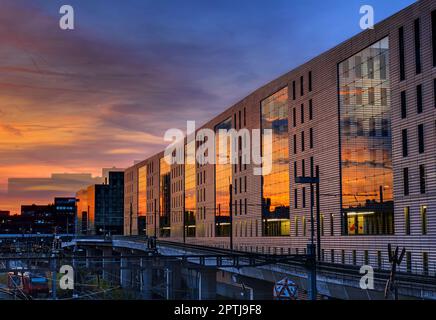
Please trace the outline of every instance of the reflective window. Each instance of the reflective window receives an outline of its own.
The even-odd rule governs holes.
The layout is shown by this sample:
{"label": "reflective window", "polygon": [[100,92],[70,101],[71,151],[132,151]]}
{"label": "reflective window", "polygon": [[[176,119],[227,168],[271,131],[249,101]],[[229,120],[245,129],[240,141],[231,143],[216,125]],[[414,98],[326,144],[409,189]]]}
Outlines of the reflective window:
{"label": "reflective window", "polygon": [[142,235],[146,233],[146,224],[147,206],[147,165],[138,168],[138,234]]}
{"label": "reflective window", "polygon": [[[271,156],[272,162],[272,170],[270,174],[263,176],[262,183],[262,206],[263,236],[285,236],[290,234],[289,206],[290,202],[289,195],[290,190],[289,173],[288,118],[288,89],[284,88],[268,98],[261,102],[261,120],[262,130],[267,129],[271,129],[273,133],[272,152]],[[262,149],[263,147],[263,138],[262,140]]]}
{"label": "reflective window", "polygon": [[232,180],[232,166],[230,163],[231,144],[230,135],[228,136],[227,147],[227,160],[226,164],[219,164],[218,160],[219,158],[219,136],[218,132],[222,129],[229,130],[232,128],[232,119],[228,118],[215,127],[216,137],[216,144],[215,142],[216,152],[215,177],[215,213],[216,235],[217,237],[230,236],[230,210],[229,206],[230,196],[230,191],[229,186]]}
{"label": "reflective window", "polygon": [[159,210],[160,216],[159,224],[161,237],[170,237],[170,230],[171,202],[171,175],[170,166],[168,162],[165,158],[161,158],[160,161],[160,206]]}
{"label": "reflective window", "polygon": [[[389,38],[384,38],[339,65],[339,82],[341,141],[342,195],[343,225],[343,233],[348,235],[385,234],[393,234],[393,195],[392,154],[390,116],[390,86],[388,64],[384,63],[389,60]],[[345,72],[344,66],[348,66],[349,70]]]}
{"label": "reflective window", "polygon": [[[185,235],[188,237],[195,237],[196,233],[196,180],[195,182],[196,174],[196,168],[195,163],[188,163],[188,161],[185,161],[185,175],[184,179],[185,201]],[[185,147],[185,160],[188,155],[190,158],[195,159],[195,141],[190,141]]]}

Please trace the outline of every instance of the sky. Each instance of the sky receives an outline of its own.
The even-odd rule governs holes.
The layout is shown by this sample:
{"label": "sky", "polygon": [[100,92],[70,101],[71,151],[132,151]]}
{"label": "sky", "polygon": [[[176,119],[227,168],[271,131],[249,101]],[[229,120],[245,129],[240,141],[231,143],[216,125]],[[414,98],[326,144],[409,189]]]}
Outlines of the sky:
{"label": "sky", "polygon": [[[36,199],[31,193],[15,198],[7,194],[8,178],[48,178],[53,173],[90,173],[98,177],[103,167],[128,167],[136,160],[142,160],[164,148],[163,135],[168,128],[185,129],[187,120],[196,120],[199,126],[263,85],[354,35],[359,33],[360,7],[366,4],[374,6],[376,23],[415,2],[411,0],[333,0],[329,1],[309,0],[103,0],[0,0],[0,210],[19,211],[20,204],[53,200],[43,196]],[[75,30],[60,30],[59,25],[59,8],[65,4],[72,5],[75,15]]]}

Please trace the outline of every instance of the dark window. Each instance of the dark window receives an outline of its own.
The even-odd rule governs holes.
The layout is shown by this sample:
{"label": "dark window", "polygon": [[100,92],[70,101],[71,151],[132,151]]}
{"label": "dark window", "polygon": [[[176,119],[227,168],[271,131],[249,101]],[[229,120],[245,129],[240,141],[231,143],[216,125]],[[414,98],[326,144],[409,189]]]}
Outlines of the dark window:
{"label": "dark window", "polygon": [[409,207],[405,207],[404,210],[405,227],[405,233],[406,235],[410,235],[410,209]]}
{"label": "dark window", "polygon": [[409,195],[409,172],[408,168],[404,168],[403,171],[403,180],[404,194],[405,196]]}
{"label": "dark window", "polygon": [[418,132],[419,150],[419,154],[424,153],[425,149],[424,144],[424,126],[425,125],[422,124],[418,125]]}
{"label": "dark window", "polygon": [[295,179],[298,175],[298,166],[297,161],[294,161],[294,177]]}
{"label": "dark window", "polygon": [[300,95],[303,96],[304,94],[304,78],[302,75],[300,78]]}
{"label": "dark window", "polygon": [[302,189],[302,207],[305,208],[306,208],[306,189],[304,186]]}
{"label": "dark window", "polygon": [[387,79],[387,70],[386,65],[387,67],[386,58],[386,54],[385,56],[384,54],[379,56],[380,62],[380,79],[385,80]]}
{"label": "dark window", "polygon": [[407,157],[408,155],[408,138],[407,129],[403,129],[402,132],[402,149],[403,157]]}
{"label": "dark window", "polygon": [[314,145],[313,140],[313,128],[310,128],[310,133],[309,131],[310,135],[310,148],[312,149]]}
{"label": "dark window", "polygon": [[417,101],[417,111],[418,113],[422,113],[423,109],[423,102],[422,89],[422,85],[418,85],[416,89]]}
{"label": "dark window", "polygon": [[334,236],[334,215],[332,214],[330,214],[330,236]]}
{"label": "dark window", "polygon": [[420,30],[420,19],[416,19],[414,22],[414,32],[415,52],[415,60],[416,74],[420,74],[421,72],[421,49]]}
{"label": "dark window", "polygon": [[428,253],[427,252],[423,252],[423,273],[424,275],[428,275],[429,271]]}
{"label": "dark window", "polygon": [[293,139],[293,148],[294,154],[297,154],[297,138],[296,134],[294,134]]}
{"label": "dark window", "polygon": [[244,126],[246,126],[246,109],[245,107],[243,112],[244,116]]}
{"label": "dark window", "polygon": [[[313,118],[313,104],[312,100],[313,99],[309,100],[309,120],[312,120]],[[436,87],[436,78],[435,80],[435,89]]]}
{"label": "dark window", "polygon": [[399,48],[400,68],[400,81],[405,80],[405,57],[404,38],[404,29],[405,28],[401,27],[399,29]]}
{"label": "dark window", "polygon": [[297,209],[298,209],[298,191],[296,188],[294,191],[294,208]]}
{"label": "dark window", "polygon": [[313,177],[314,177],[314,160],[313,156],[311,157],[310,158],[310,176]]}
{"label": "dark window", "polygon": [[301,104],[301,122],[303,125],[304,121],[304,104]]}
{"label": "dark window", "polygon": [[434,100],[434,105],[436,108],[436,79],[434,79],[433,82],[433,90],[434,98],[433,96]]}
{"label": "dark window", "polygon": [[412,252],[408,251],[406,253],[406,272],[411,273],[412,271],[412,258],[411,253]]}
{"label": "dark window", "polygon": [[426,190],[425,166],[424,165],[420,165],[419,167],[420,185],[420,192],[421,194],[425,194]]}
{"label": "dark window", "polygon": [[422,206],[420,207],[421,221],[422,235],[426,235],[427,233],[427,206]]}
{"label": "dark window", "polygon": [[402,119],[406,118],[407,116],[407,106],[406,95],[406,91],[402,91],[401,94],[401,115]]}
{"label": "dark window", "polygon": [[301,134],[301,147],[302,151],[305,151],[305,143],[304,130]]}
{"label": "dark window", "polygon": [[293,108],[293,127],[296,127],[296,108]]}
{"label": "dark window", "polygon": [[432,39],[433,57],[433,66],[436,66],[436,11],[435,9],[432,13],[432,18],[431,16],[432,24]]}
{"label": "dark window", "polygon": [[374,59],[372,57],[367,60],[368,77],[370,79],[374,79]]}
{"label": "dark window", "polygon": [[296,100],[296,83],[294,80],[292,83],[292,88],[293,100]]}
{"label": "dark window", "polygon": [[362,78],[362,67],[361,56],[355,56],[355,74],[356,78]]}
{"label": "dark window", "polygon": [[312,73],[313,72],[309,71],[308,78],[309,83],[308,86],[309,86],[308,89],[310,93],[312,90]]}
{"label": "dark window", "polygon": [[305,177],[306,175],[305,165],[305,161],[306,160],[302,159],[302,176]]}

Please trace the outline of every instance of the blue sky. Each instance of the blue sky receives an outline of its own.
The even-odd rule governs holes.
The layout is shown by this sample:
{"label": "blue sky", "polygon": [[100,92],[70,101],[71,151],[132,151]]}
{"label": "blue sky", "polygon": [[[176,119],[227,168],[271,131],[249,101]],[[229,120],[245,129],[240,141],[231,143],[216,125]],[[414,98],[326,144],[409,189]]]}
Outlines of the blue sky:
{"label": "blue sky", "polygon": [[[335,1],[295,0],[95,0],[89,1],[67,0],[0,0],[0,145],[0,209],[11,207],[1,195],[6,190],[8,177],[47,177],[54,172],[88,172],[98,175],[103,167],[126,167],[135,160],[144,159],[162,149],[164,131],[172,127],[185,128],[186,120],[195,120],[200,124],[218,114],[259,87],[334,46],[359,32],[360,6],[366,4],[374,5],[376,23],[414,2],[410,0],[341,0]],[[58,29],[59,9],[64,4],[71,4],[75,10],[75,31],[65,31]]]}

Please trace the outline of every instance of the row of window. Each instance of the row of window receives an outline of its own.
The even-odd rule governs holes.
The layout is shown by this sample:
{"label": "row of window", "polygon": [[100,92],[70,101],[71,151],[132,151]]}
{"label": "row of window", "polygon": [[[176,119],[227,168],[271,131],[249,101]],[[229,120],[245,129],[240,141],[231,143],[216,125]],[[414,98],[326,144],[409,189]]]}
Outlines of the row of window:
{"label": "row of window", "polygon": [[[300,123],[303,124],[304,124],[305,120],[305,105],[303,104],[301,104],[300,109]],[[311,98],[309,101],[309,120],[313,120],[313,101]],[[297,125],[297,108],[294,107],[293,110],[293,127],[296,127]]]}
{"label": "row of window", "polygon": [[[419,154],[420,154],[424,153],[425,149],[425,145],[424,124],[419,124],[417,129],[418,135],[418,148]],[[409,156],[409,146],[408,129],[403,129],[402,132],[402,153],[403,157],[405,157]]]}
{"label": "row of window", "polygon": [[[310,128],[309,131],[309,147],[311,150],[314,146],[314,139],[313,128]],[[297,138],[297,134],[294,134],[293,137],[293,153],[296,154],[297,154],[298,144]],[[300,138],[301,144],[301,151],[304,152],[305,150],[305,133],[303,130],[301,133],[301,140]]]}
{"label": "row of window", "polygon": [[[421,74],[422,70],[421,33],[421,20],[418,18],[414,20],[413,30],[414,36],[414,45],[415,67],[415,74]],[[406,71],[405,54],[407,51],[405,48],[405,30],[403,26],[398,29],[399,45],[400,73],[400,81],[406,80]],[[432,11],[431,16],[432,40],[433,62],[433,66],[436,66],[436,11]]]}
{"label": "row of window", "polygon": [[[407,167],[403,168],[403,190],[404,196],[409,196],[410,194],[410,174],[409,169],[410,168]],[[425,165],[421,164],[423,165],[419,165],[419,178],[420,194],[425,194],[426,192],[426,176]]]}
{"label": "row of window", "polygon": [[[421,207],[420,205],[420,210],[421,230],[421,235],[427,235],[428,228],[427,223],[427,206],[423,205]],[[405,229],[405,234],[407,235],[411,235],[411,228],[410,211],[410,207],[405,207],[404,209]]]}
{"label": "row of window", "polygon": [[[423,99],[423,86],[424,85],[420,84],[416,86],[416,112],[420,115],[423,111],[424,106]],[[400,96],[401,118],[403,119],[407,118],[408,110],[407,97],[407,93],[405,90],[401,92]],[[436,79],[434,79],[433,82],[433,93],[435,97],[436,95]],[[435,106],[436,108],[436,104],[435,102]]]}
{"label": "row of window", "polygon": [[[292,96],[293,100],[296,100],[297,96],[297,85],[295,79],[292,83]],[[302,74],[300,77],[300,96],[304,96],[305,91],[304,88],[304,77]],[[308,73],[308,91],[311,92],[312,92],[312,73],[310,70]]]}

